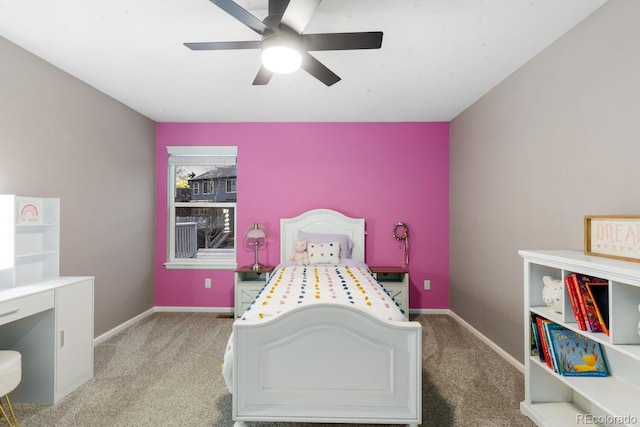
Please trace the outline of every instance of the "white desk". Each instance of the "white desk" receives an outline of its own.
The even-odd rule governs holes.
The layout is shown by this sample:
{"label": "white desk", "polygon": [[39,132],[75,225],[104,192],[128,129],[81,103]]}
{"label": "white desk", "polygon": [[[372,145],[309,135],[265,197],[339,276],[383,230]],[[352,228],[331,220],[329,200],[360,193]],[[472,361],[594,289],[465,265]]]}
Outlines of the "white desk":
{"label": "white desk", "polygon": [[53,404],[93,376],[93,313],[94,277],[63,277],[56,279],[4,289],[0,289],[0,349],[18,350],[22,355],[22,381],[12,394],[12,400],[16,403]]}

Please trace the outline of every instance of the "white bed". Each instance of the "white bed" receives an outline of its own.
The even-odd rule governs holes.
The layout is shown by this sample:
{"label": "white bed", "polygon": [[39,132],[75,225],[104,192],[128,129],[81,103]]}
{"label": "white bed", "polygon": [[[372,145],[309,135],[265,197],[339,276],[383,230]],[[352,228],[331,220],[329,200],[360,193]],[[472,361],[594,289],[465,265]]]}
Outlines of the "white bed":
{"label": "white bed", "polygon": [[[232,415],[236,426],[244,426],[246,421],[402,424],[416,426],[421,423],[422,409],[422,393],[421,326],[418,322],[382,320],[368,312],[341,304],[322,302],[309,305],[300,305],[273,318],[260,320],[238,320],[234,322],[231,340],[232,376],[231,389],[233,396]],[[299,231],[348,235],[354,243],[352,257],[356,261],[364,262],[364,219],[349,218],[336,211],[318,208],[294,218],[281,220],[281,260],[288,260]]]}

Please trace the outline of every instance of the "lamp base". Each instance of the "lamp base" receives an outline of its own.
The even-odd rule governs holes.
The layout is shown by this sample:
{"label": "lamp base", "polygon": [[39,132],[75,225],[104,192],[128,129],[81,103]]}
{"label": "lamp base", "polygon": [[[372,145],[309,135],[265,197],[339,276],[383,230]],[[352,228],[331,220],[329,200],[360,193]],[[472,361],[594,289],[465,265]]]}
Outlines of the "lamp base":
{"label": "lamp base", "polygon": [[257,272],[264,268],[265,266],[257,262],[252,265],[251,264],[251,269],[255,272]]}
{"label": "lamp base", "polygon": [[255,254],[255,261],[253,265],[251,266],[252,270],[256,272],[263,268],[265,266],[258,262],[258,250],[259,246],[257,242],[255,244],[254,242]]}

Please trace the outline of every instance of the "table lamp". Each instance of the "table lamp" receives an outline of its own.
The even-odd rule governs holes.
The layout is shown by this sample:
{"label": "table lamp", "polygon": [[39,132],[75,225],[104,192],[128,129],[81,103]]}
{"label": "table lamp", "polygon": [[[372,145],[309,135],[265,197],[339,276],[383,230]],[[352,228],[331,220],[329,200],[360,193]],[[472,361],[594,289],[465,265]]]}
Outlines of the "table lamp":
{"label": "table lamp", "polygon": [[251,267],[253,271],[258,271],[265,266],[258,262],[258,248],[266,246],[268,239],[268,235],[266,231],[263,226],[258,223],[252,223],[245,233],[244,239],[245,245],[249,246],[253,246],[255,251],[255,262]]}

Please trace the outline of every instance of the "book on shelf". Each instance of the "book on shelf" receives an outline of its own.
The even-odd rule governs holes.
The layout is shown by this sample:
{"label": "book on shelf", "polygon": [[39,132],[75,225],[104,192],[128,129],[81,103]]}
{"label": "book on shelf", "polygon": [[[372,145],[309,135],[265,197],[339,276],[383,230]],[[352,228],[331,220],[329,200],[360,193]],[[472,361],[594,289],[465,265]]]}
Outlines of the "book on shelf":
{"label": "book on shelf", "polygon": [[541,357],[541,361],[545,362],[549,368],[553,370],[553,363],[550,356],[548,343],[546,337],[544,327],[544,323],[551,322],[547,319],[539,316],[535,319],[538,330],[538,334],[540,338],[540,343],[541,347],[539,350],[540,353],[544,355],[544,358]]}
{"label": "book on shelf", "polygon": [[536,328],[532,325],[534,325],[531,321],[530,323],[530,356],[539,356],[539,352],[538,351],[539,347],[537,343],[536,332]]}
{"label": "book on shelf", "polygon": [[534,342],[531,344],[536,346],[536,352],[539,358],[542,362],[546,363],[546,360],[542,343],[539,331],[538,324],[537,320],[540,316],[532,312],[530,316],[531,320],[531,327],[533,334],[534,338]]}
{"label": "book on shelf", "polygon": [[572,309],[578,325],[579,329],[586,330],[586,325],[581,310],[578,300],[577,291],[572,277],[568,275],[569,276],[565,276],[565,284],[570,301]]}
{"label": "book on shelf", "polygon": [[551,359],[551,365],[554,372],[560,373],[560,368],[558,364],[558,356],[556,353],[556,348],[552,344],[553,333],[557,330],[567,329],[562,326],[554,322],[550,321],[543,322],[543,326],[545,333],[546,341],[548,348],[548,352]]}
{"label": "book on shelf", "polygon": [[574,331],[562,327],[550,331],[550,345],[552,346],[558,373],[564,376],[608,376],[609,374],[603,352],[600,344]]}
{"label": "book on shelf", "polygon": [[591,332],[603,332],[602,326],[597,316],[596,310],[586,285],[588,283],[606,283],[603,280],[580,274],[573,273],[571,276],[574,282],[574,288],[576,289],[577,299],[580,306],[580,310],[584,320],[586,328],[585,330]]}
{"label": "book on shelf", "polygon": [[597,317],[602,327],[602,332],[609,336],[609,309],[608,282],[587,282],[586,286],[595,309]]}
{"label": "book on shelf", "polygon": [[579,325],[580,329],[585,331],[589,331],[589,325],[587,324],[587,320],[586,311],[583,293],[581,291],[576,274],[572,274],[568,277],[570,277],[571,283],[575,293],[575,296],[578,308],[578,312],[576,313],[576,317],[580,316],[581,322]]}

